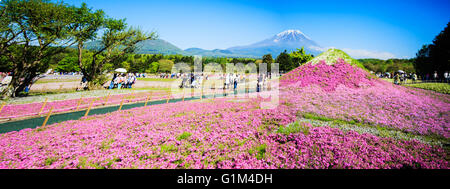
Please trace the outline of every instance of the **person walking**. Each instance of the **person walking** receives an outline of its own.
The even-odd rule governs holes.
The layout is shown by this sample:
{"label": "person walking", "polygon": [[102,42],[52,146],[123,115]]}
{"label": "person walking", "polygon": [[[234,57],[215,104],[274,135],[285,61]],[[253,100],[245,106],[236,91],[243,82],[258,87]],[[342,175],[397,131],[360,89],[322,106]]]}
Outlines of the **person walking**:
{"label": "person walking", "polygon": [[118,87],[116,88],[120,89],[121,89],[121,88],[125,81],[125,74],[123,74],[119,76],[118,79]]}
{"label": "person walking", "polygon": [[438,78],[438,74],[436,70],[433,75],[433,80],[436,82]]}
{"label": "person walking", "polygon": [[230,74],[226,74],[225,79],[225,83],[226,89],[229,89],[230,81],[231,77],[230,79]]}
{"label": "person walking", "polygon": [[118,85],[120,81],[120,74],[119,74],[115,77],[114,82],[113,90],[115,88],[118,88]]}
{"label": "person walking", "polygon": [[399,85],[399,80],[400,78],[398,73],[395,73],[394,76],[394,84]]}
{"label": "person walking", "polygon": [[113,89],[114,87],[114,82],[117,77],[117,73],[114,73],[113,77],[110,83],[109,89]]}
{"label": "person walking", "polygon": [[195,78],[193,73],[191,71],[190,76],[190,83],[189,84],[191,88],[193,87],[192,84],[194,82]]}
{"label": "person walking", "polygon": [[200,87],[203,88],[203,81],[204,77],[203,74],[204,73],[200,74],[199,78],[199,82],[198,82]]}
{"label": "person walking", "polygon": [[444,74],[444,78],[445,82],[448,82],[450,78],[450,75],[447,70]]}
{"label": "person walking", "polygon": [[257,87],[256,92],[260,92],[261,88],[262,80],[262,74],[259,74],[257,78]]}
{"label": "person walking", "polygon": [[128,83],[127,88],[132,88],[132,85],[135,83],[136,79],[135,75],[132,73],[131,72],[128,79]]}
{"label": "person walking", "polygon": [[234,84],[233,82],[234,86],[234,90],[236,91],[237,90],[237,86],[239,81],[239,76],[237,73],[234,78]]}
{"label": "person walking", "polygon": [[185,87],[187,80],[187,75],[186,74],[182,74],[181,77],[182,77],[182,81],[180,87],[181,88],[185,88]]}
{"label": "person walking", "polygon": [[128,74],[125,74],[123,86],[123,88],[128,88],[129,83],[130,79],[130,74],[126,73]]}
{"label": "person walking", "polygon": [[417,79],[418,79],[416,73],[413,73],[412,78],[413,83],[416,83]]}
{"label": "person walking", "polygon": [[85,90],[87,89],[87,78],[83,75],[80,83],[80,87],[76,89],[78,90],[77,91],[82,89]]}
{"label": "person walking", "polygon": [[197,88],[198,82],[198,77],[195,73],[194,76],[194,78],[192,83],[192,87],[195,88]]}

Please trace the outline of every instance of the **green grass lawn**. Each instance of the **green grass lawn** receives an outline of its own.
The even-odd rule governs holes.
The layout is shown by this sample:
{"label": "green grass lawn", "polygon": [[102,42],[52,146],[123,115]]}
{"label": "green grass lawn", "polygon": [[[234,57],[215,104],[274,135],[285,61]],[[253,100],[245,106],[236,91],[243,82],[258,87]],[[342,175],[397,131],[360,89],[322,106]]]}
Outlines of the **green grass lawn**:
{"label": "green grass lawn", "polygon": [[54,94],[69,93],[73,93],[77,92],[75,88],[71,88],[73,89],[46,89],[45,91],[43,90],[30,90],[28,94],[28,96],[36,96],[47,95]]}
{"label": "green grass lawn", "polygon": [[[417,81],[419,83],[413,83],[412,80],[408,79],[406,83],[401,85],[411,87],[418,88],[428,90],[430,90],[441,93],[446,94],[450,94],[450,84],[448,83],[422,83],[422,81],[421,80]],[[393,79],[389,79],[383,78],[383,80],[393,83],[394,81]]]}
{"label": "green grass lawn", "polygon": [[441,93],[446,94],[450,94],[450,84],[446,83],[418,83],[414,84],[407,84],[404,86],[415,87],[413,88],[418,88],[435,91]]}
{"label": "green grass lawn", "polygon": [[82,80],[78,79],[40,79],[36,81],[35,84],[53,83],[66,82],[79,82]]}

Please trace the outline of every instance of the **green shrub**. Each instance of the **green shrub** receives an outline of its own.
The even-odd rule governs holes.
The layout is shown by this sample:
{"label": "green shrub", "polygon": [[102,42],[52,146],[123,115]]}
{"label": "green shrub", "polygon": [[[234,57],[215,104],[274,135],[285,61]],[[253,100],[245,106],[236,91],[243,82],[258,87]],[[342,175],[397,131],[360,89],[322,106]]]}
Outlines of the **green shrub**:
{"label": "green shrub", "polygon": [[308,135],[309,133],[309,126],[305,125],[305,123],[301,123],[295,122],[286,126],[280,126],[277,131],[277,133],[284,134],[284,135],[288,135],[292,133],[298,133],[300,132],[304,134],[304,135]]}
{"label": "green shrub", "polygon": [[263,159],[265,156],[267,145],[265,144],[263,144],[256,147],[256,149],[257,155],[256,153],[256,158],[259,160]]}
{"label": "green shrub", "polygon": [[188,139],[192,134],[188,132],[183,132],[182,134],[177,137],[177,140],[181,141],[182,140]]}
{"label": "green shrub", "polygon": [[52,165],[52,164],[58,160],[58,157],[50,157],[45,160],[45,165],[48,166]]}
{"label": "green shrub", "polygon": [[309,113],[304,113],[303,116],[306,119],[311,119],[323,121],[333,121],[334,119],[329,118],[313,114]]}
{"label": "green shrub", "polygon": [[173,152],[177,151],[177,149],[173,144],[169,145],[167,145],[163,144],[162,146],[161,144],[161,154],[165,152]]}

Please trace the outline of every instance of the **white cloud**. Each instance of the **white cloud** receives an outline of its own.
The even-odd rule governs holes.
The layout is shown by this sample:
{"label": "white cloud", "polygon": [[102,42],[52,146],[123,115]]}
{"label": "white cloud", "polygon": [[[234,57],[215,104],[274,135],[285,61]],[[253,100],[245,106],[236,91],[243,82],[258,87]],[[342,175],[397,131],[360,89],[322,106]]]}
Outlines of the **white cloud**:
{"label": "white cloud", "polygon": [[371,51],[360,49],[348,49],[344,48],[346,49],[341,49],[352,57],[357,59],[362,58],[375,58],[385,60],[393,58],[397,58],[396,57],[394,54],[387,52],[379,52]]}
{"label": "white cloud", "polygon": [[313,50],[320,51],[326,51],[327,49],[321,47],[315,46],[311,46],[307,47]]}

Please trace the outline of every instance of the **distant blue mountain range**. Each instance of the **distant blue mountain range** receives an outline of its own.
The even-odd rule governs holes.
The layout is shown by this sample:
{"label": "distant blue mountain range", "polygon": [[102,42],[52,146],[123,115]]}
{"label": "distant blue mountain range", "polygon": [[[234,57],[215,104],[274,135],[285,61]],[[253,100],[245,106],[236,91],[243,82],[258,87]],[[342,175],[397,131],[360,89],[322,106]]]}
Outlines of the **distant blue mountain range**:
{"label": "distant blue mountain range", "polygon": [[[266,54],[271,54],[275,57],[286,49],[289,52],[296,50],[298,48],[304,47],[305,51],[316,56],[325,50],[299,30],[286,30],[272,37],[253,44],[242,46],[231,47],[227,49],[221,49],[207,50],[199,48],[190,48],[183,50],[168,42],[162,39],[152,40],[148,40],[138,43],[138,54],[171,54],[194,55],[198,55],[212,57],[235,57],[260,58]],[[101,44],[97,40],[92,42],[86,43],[85,48],[90,49],[99,48]]]}

